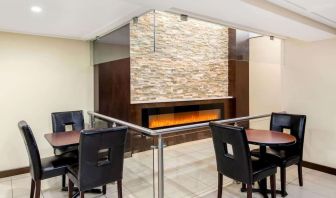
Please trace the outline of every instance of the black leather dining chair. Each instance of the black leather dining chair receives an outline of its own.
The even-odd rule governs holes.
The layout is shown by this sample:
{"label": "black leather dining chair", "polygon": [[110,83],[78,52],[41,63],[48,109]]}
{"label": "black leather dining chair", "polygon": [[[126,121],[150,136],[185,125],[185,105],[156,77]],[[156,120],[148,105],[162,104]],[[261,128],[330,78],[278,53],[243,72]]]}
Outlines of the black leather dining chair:
{"label": "black leather dining chair", "polygon": [[32,197],[38,198],[40,197],[41,187],[41,180],[63,175],[67,173],[67,166],[73,164],[77,162],[77,158],[65,157],[60,158],[56,156],[41,159],[38,147],[31,129],[28,124],[24,121],[20,121],[18,124],[19,129],[24,140],[25,144],[29,157],[29,162],[31,177],[32,177],[31,184],[31,189],[30,198],[34,198]]}
{"label": "black leather dining chair", "polygon": [[84,198],[84,192],[96,187],[103,186],[103,194],[106,194],[106,184],[117,181],[118,193],[118,197],[122,198],[122,181],[123,173],[124,151],[125,143],[126,139],[127,127],[120,127],[92,130],[85,130],[81,131],[79,149],[79,164],[68,167],[69,171],[67,175],[69,179],[69,198],[73,197],[73,189],[74,185],[78,186],[80,193],[80,197]]}
{"label": "black leather dining chair", "polygon": [[[270,175],[272,198],[275,198],[275,175],[277,170],[276,165],[268,162],[257,159],[252,159],[251,156],[247,140],[246,133],[244,128],[218,124],[211,122],[210,124],[215,152],[217,165],[218,177],[218,198],[222,198],[223,175],[235,180],[241,182],[247,186],[247,197],[252,198],[252,184],[256,182],[266,178]],[[232,148],[232,153],[228,148],[229,144]]]}
{"label": "black leather dining chair", "polygon": [[[270,161],[274,162],[280,167],[281,181],[281,192],[282,196],[287,196],[286,189],[286,167],[294,165],[298,165],[299,185],[303,187],[302,163],[304,140],[305,131],[306,117],[305,115],[298,115],[282,113],[272,113],[271,118],[270,126],[270,130],[275,131],[282,132],[286,129],[290,130],[290,134],[296,137],[296,142],[294,145],[283,147],[271,147],[266,150],[266,158]],[[260,156],[259,149],[254,149],[256,150],[252,150],[252,156]]]}
{"label": "black leather dining chair", "polygon": [[[79,111],[75,111],[57,112],[51,113],[52,123],[52,128],[54,133],[65,132],[66,130],[66,126],[71,126],[71,130],[76,131],[80,131],[84,129],[84,120],[83,113],[80,109]],[[69,146],[67,147],[59,148],[55,148],[54,151],[55,155],[60,156],[64,155],[69,156],[69,155],[73,157],[78,155],[78,147],[76,146]],[[65,183],[66,178],[64,174],[62,177],[62,184],[63,190],[66,190]]]}

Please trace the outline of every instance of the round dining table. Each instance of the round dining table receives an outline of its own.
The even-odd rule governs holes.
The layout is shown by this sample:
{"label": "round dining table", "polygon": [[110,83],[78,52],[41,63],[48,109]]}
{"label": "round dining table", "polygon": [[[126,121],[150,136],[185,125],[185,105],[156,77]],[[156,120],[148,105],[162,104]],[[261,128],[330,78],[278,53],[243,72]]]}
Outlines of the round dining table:
{"label": "round dining table", "polygon": [[[266,147],[269,146],[275,147],[282,146],[280,147],[290,146],[296,143],[296,138],[292,135],[285,133],[277,131],[266,130],[252,129],[246,129],[246,133],[247,139],[249,144],[258,145],[260,146],[260,157],[261,159],[265,158],[266,152]],[[253,189],[254,192],[260,192],[264,197],[268,197],[267,195],[270,191],[267,187],[267,181],[266,179],[259,181],[259,189]],[[281,191],[277,191],[277,194],[281,194]],[[244,187],[241,191],[245,191]]]}
{"label": "round dining table", "polygon": [[261,146],[288,146],[293,144],[296,142],[296,138],[293,136],[289,134],[276,131],[267,130],[251,129],[246,129],[246,134],[249,144],[253,144]]}

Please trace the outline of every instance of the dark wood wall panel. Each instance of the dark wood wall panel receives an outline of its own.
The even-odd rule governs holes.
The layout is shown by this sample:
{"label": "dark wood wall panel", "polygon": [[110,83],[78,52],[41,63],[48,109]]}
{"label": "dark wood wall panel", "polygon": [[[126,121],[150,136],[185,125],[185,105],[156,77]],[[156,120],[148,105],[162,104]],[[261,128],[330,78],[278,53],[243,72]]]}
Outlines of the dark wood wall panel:
{"label": "dark wood wall panel", "polygon": [[234,83],[230,90],[231,94],[235,97],[236,101],[236,115],[237,117],[248,116],[249,114],[249,62],[247,61],[229,60],[229,71],[232,70],[231,76],[235,79],[231,81]]}
{"label": "dark wood wall panel", "polygon": [[247,32],[233,29],[229,28],[229,66],[228,70],[229,76],[229,95],[235,97],[236,106],[235,104],[236,112],[235,110],[236,117],[249,116],[249,33]]}
{"label": "dark wood wall panel", "polygon": [[130,59],[126,58],[105,63],[98,64],[99,82],[99,107],[98,112],[102,114],[106,115],[123,120],[128,121],[129,116],[130,94]]}

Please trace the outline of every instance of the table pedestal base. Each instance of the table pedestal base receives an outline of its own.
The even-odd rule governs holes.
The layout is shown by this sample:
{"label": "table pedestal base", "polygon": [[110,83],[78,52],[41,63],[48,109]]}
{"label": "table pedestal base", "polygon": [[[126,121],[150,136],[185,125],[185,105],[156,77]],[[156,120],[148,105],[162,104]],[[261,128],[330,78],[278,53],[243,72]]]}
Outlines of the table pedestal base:
{"label": "table pedestal base", "polygon": [[[102,190],[100,189],[92,189],[84,192],[86,193],[101,194],[102,194]],[[77,198],[75,197],[79,196],[79,191],[77,187],[74,187],[74,191],[73,198]],[[68,187],[62,187],[62,191],[68,191]]]}

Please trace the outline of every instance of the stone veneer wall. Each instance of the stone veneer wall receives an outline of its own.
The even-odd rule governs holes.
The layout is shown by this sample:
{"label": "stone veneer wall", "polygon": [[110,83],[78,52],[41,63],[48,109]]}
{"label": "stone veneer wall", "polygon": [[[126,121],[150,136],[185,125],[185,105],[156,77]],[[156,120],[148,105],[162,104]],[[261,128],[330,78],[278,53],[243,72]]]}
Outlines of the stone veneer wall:
{"label": "stone veneer wall", "polygon": [[[188,99],[201,99],[225,97],[228,96],[228,28],[223,26],[190,18],[186,21],[181,21],[180,16],[170,13],[154,11],[148,13],[138,18],[138,23],[131,22],[130,27],[130,48],[131,70],[131,103],[151,101],[168,101]],[[155,53],[154,50],[154,13],[155,15]]]}

